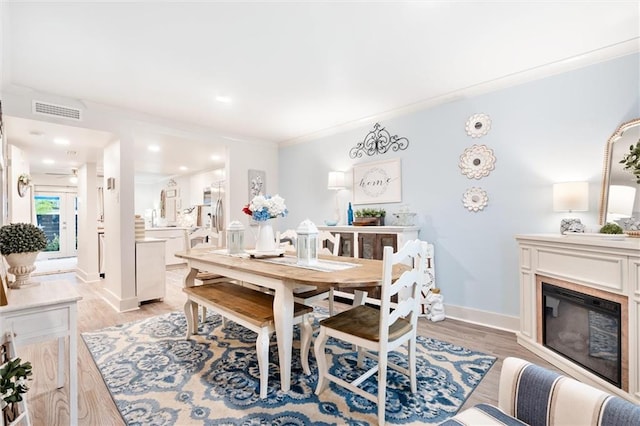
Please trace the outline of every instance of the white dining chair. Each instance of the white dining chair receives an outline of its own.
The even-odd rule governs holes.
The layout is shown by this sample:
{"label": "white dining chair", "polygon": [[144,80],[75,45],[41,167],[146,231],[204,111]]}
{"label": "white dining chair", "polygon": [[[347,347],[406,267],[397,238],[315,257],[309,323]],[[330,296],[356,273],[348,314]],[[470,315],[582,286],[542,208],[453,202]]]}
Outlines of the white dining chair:
{"label": "white dining chair", "polygon": [[[328,289],[311,286],[302,286],[304,287],[294,288],[294,298],[295,302],[308,306],[313,306],[317,301],[328,300],[329,315],[334,315],[333,287]],[[340,241],[340,235],[336,234],[334,235],[326,231],[320,231],[318,235],[318,253],[328,255],[338,256]]]}
{"label": "white dining chair", "polygon": [[[207,228],[199,228],[193,232],[188,233],[188,245],[189,249],[209,248],[212,250],[220,248],[221,238],[221,234],[215,230]],[[221,275],[205,271],[199,271],[194,280],[196,285],[204,285],[225,282],[233,282],[230,279]],[[205,306],[201,306],[201,322],[206,321],[207,311]],[[225,322],[224,317],[222,322]]]}
{"label": "white dining chair", "polygon": [[278,232],[276,236],[277,242],[279,247],[283,249],[287,252],[295,253],[296,251],[297,234],[295,230],[288,229],[282,232]]}
{"label": "white dining chair", "polygon": [[[315,393],[319,395],[327,388],[329,380],[377,404],[378,425],[385,425],[385,407],[387,368],[391,368],[408,376],[410,380],[410,389],[412,393],[417,392],[416,365],[416,343],[417,323],[427,248],[427,243],[417,240],[409,242],[394,255],[392,247],[385,247],[383,257],[382,292],[379,309],[366,305],[357,306],[320,321],[320,330],[314,344],[315,355],[318,366],[318,381]],[[325,348],[329,336],[357,346],[357,366],[361,368],[366,357],[375,363],[355,380],[347,381],[331,373],[328,364]],[[407,342],[408,360],[408,368],[390,362],[388,358],[389,352],[396,350]],[[377,372],[378,386],[375,394],[365,390],[359,386],[367,379]],[[393,265],[405,264],[408,259],[412,265],[411,269],[405,272],[396,280],[392,280]],[[398,295],[398,302],[392,303],[393,295]]]}

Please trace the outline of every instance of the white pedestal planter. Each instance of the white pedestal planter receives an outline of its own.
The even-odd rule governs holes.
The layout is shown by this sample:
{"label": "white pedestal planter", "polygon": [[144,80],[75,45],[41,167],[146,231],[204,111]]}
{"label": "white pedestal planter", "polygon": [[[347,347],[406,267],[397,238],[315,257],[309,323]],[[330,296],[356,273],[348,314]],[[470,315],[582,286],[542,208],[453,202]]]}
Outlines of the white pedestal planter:
{"label": "white pedestal planter", "polygon": [[14,253],[5,256],[9,265],[8,272],[14,275],[16,279],[13,283],[9,283],[9,288],[19,288],[28,282],[30,275],[36,268],[34,264],[39,252]]}

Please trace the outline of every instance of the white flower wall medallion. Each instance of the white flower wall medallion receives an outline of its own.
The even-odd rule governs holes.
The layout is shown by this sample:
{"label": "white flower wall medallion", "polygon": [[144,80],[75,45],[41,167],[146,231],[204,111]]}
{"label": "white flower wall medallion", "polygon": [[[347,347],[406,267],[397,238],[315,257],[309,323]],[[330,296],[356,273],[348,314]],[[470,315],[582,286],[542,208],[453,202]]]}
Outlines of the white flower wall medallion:
{"label": "white flower wall medallion", "polygon": [[459,167],[460,167],[462,174],[466,175],[469,179],[479,179],[488,176],[493,169],[494,171],[496,159],[493,150],[489,149],[486,145],[473,145],[465,150],[460,157]]}
{"label": "white flower wall medallion", "polygon": [[466,133],[473,138],[478,138],[483,136],[487,134],[491,127],[491,121],[488,115],[480,113],[470,116],[465,125]]}
{"label": "white flower wall medallion", "polygon": [[462,199],[464,207],[473,212],[477,212],[484,209],[488,203],[488,197],[487,192],[480,188],[473,187],[468,189],[467,189],[463,195],[463,199]]}

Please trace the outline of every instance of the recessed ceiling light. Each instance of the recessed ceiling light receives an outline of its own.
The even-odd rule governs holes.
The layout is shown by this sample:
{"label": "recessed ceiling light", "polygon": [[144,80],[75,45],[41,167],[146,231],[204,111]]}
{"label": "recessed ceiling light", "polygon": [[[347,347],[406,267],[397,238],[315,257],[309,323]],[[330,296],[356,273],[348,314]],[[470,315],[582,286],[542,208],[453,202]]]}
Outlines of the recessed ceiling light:
{"label": "recessed ceiling light", "polygon": [[50,159],[43,159],[42,162],[44,164],[54,164],[55,162],[54,160]]}
{"label": "recessed ceiling light", "polygon": [[233,100],[228,96],[222,96],[218,95],[220,96],[216,96],[215,100],[218,102],[223,103],[229,103]]}
{"label": "recessed ceiling light", "polygon": [[188,170],[189,169],[185,166],[181,166],[180,165],[179,170],[184,171]]}
{"label": "recessed ceiling light", "polygon": [[157,145],[149,145],[148,148],[149,151],[154,152],[158,152],[160,151],[160,147]]}
{"label": "recessed ceiling light", "polygon": [[222,158],[218,155],[211,155],[211,157],[210,157],[212,161],[218,161]]}
{"label": "recessed ceiling light", "polygon": [[69,145],[70,143],[70,141],[66,139],[62,138],[54,138],[54,143],[58,145]]}
{"label": "recessed ceiling light", "polygon": [[73,176],[69,178],[69,182],[73,184],[77,184],[78,182],[78,177],[74,176]]}

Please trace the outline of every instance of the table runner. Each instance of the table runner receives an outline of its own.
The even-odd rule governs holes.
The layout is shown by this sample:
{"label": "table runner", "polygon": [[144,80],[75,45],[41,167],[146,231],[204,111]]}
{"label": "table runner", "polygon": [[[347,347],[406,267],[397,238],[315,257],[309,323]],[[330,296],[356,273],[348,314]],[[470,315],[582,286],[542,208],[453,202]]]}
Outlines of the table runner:
{"label": "table runner", "polygon": [[361,266],[361,265],[352,263],[319,259],[317,264],[311,265],[303,265],[297,264],[297,257],[284,256],[286,257],[263,258],[257,260],[261,261],[296,267],[323,272],[332,272],[339,271]]}

